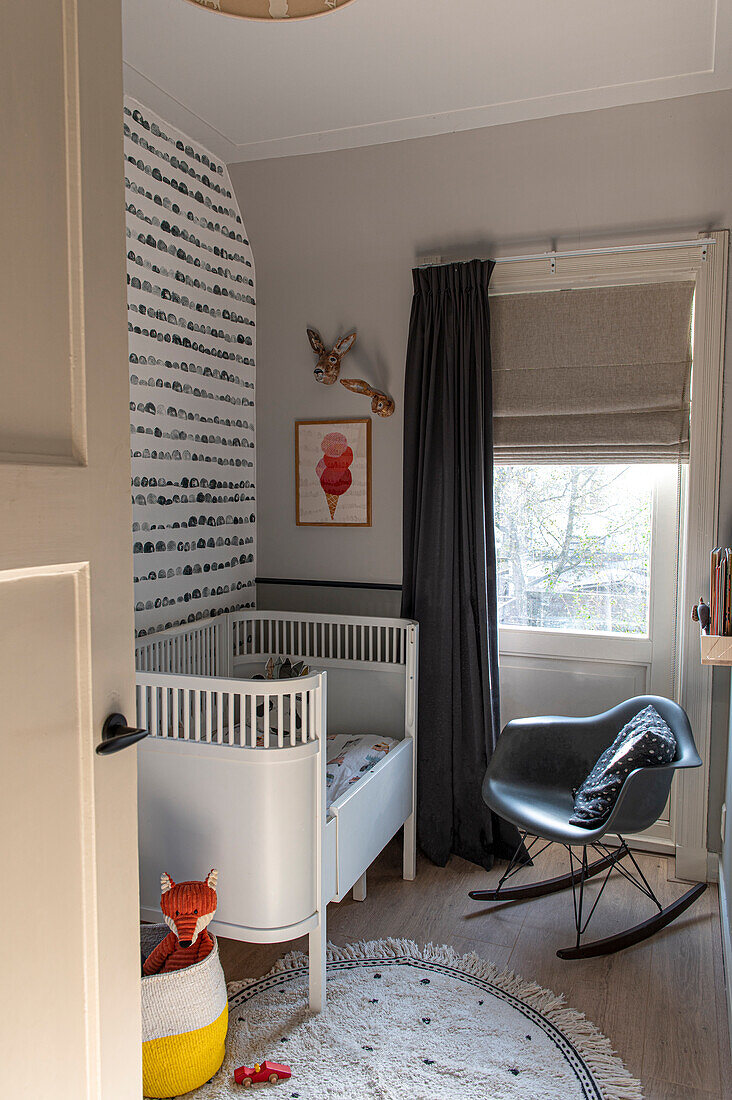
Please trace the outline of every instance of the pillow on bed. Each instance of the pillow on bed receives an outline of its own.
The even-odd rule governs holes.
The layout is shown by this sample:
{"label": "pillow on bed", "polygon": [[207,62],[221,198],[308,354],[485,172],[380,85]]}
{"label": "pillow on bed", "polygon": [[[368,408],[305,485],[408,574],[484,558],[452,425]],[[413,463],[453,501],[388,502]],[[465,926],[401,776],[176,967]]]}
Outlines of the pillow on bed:
{"label": "pillow on bed", "polygon": [[[294,679],[309,675],[311,669],[302,660],[294,662],[288,657],[279,656],[276,659],[271,656],[264,667],[264,674],[255,674],[252,678],[256,680],[271,681],[275,680]],[[265,724],[264,719],[264,701],[257,704],[257,722],[258,742],[264,743]],[[301,715],[301,696],[296,696],[295,721],[296,735],[300,734],[302,724]],[[290,730],[290,716],[286,714],[284,722],[284,732],[289,738]],[[275,698],[270,698],[269,707],[270,719],[277,706]],[[270,725],[270,734],[277,736],[278,730],[277,725]],[[284,703],[285,711],[289,710],[289,703]]]}
{"label": "pillow on bed", "polygon": [[585,828],[594,829],[606,821],[614,807],[623,784],[630,772],[640,767],[668,764],[676,757],[677,744],[673,732],[655,708],[649,705],[633,717],[622,729],[611,746],[604,751],[585,780],[575,793],[574,812],[569,823]]}
{"label": "pillow on bed", "polygon": [[328,806],[376,765],[397,743],[396,739],[366,735],[343,735],[329,734],[327,740],[326,785],[327,789],[326,796]]}
{"label": "pillow on bed", "polygon": [[254,679],[276,680],[296,678],[309,675],[310,670],[303,660],[293,662],[291,658],[279,656],[276,658],[270,657],[264,667],[264,674],[254,674]]}

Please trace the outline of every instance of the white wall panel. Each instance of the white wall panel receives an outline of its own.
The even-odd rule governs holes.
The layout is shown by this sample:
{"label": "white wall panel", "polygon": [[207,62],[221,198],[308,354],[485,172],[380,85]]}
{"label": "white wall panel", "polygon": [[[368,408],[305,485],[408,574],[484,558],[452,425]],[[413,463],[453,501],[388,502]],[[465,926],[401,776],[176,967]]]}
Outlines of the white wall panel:
{"label": "white wall panel", "polygon": [[536,656],[504,655],[500,662],[501,692],[501,719],[502,725],[514,718],[551,714],[583,716],[602,712],[629,698],[646,692],[648,666],[641,664],[627,664],[587,659],[563,659]]}

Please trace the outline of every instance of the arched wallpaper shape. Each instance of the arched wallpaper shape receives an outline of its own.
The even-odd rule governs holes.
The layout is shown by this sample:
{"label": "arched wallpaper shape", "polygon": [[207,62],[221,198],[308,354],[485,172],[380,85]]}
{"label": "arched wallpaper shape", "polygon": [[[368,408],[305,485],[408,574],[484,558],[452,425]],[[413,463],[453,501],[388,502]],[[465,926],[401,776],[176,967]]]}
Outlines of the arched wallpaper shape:
{"label": "arched wallpaper shape", "polygon": [[131,98],[124,99],[124,127],[135,608],[136,636],[254,604],[256,541],[255,458],[255,294],[253,257],[225,165]]}

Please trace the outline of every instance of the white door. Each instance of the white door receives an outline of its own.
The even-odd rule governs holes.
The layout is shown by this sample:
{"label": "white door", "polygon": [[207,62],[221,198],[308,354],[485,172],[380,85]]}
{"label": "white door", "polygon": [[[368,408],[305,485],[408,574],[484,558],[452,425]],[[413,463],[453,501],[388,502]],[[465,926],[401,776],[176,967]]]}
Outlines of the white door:
{"label": "white door", "polygon": [[40,0],[4,5],[0,43],[2,261],[0,272],[0,705],[0,816],[2,823],[3,939],[0,1026],[0,1090],[3,1096],[115,1100],[138,1099],[141,1093],[136,795],[136,749],[105,756],[94,754],[106,715],[117,710],[134,719],[128,396],[126,352],[122,127],[121,20],[119,0]]}

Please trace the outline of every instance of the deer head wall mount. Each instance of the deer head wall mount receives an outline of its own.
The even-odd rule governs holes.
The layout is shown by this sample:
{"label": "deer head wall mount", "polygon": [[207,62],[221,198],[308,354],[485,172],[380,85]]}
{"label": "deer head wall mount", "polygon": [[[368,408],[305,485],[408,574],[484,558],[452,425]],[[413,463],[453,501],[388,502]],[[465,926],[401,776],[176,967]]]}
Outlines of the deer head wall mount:
{"label": "deer head wall mount", "polygon": [[356,332],[351,333],[339,339],[332,348],[327,349],[320,336],[316,330],[308,328],[307,333],[312,349],[319,356],[314,371],[316,381],[326,385],[333,385],[337,380],[340,372],[341,360],[354,344],[356,339]]}
{"label": "deer head wall mount", "polygon": [[395,403],[393,399],[381,391],[374,388],[368,383],[361,379],[341,379],[340,383],[352,392],[359,393],[372,398],[371,407],[372,412],[384,418],[391,416],[395,410]]}

